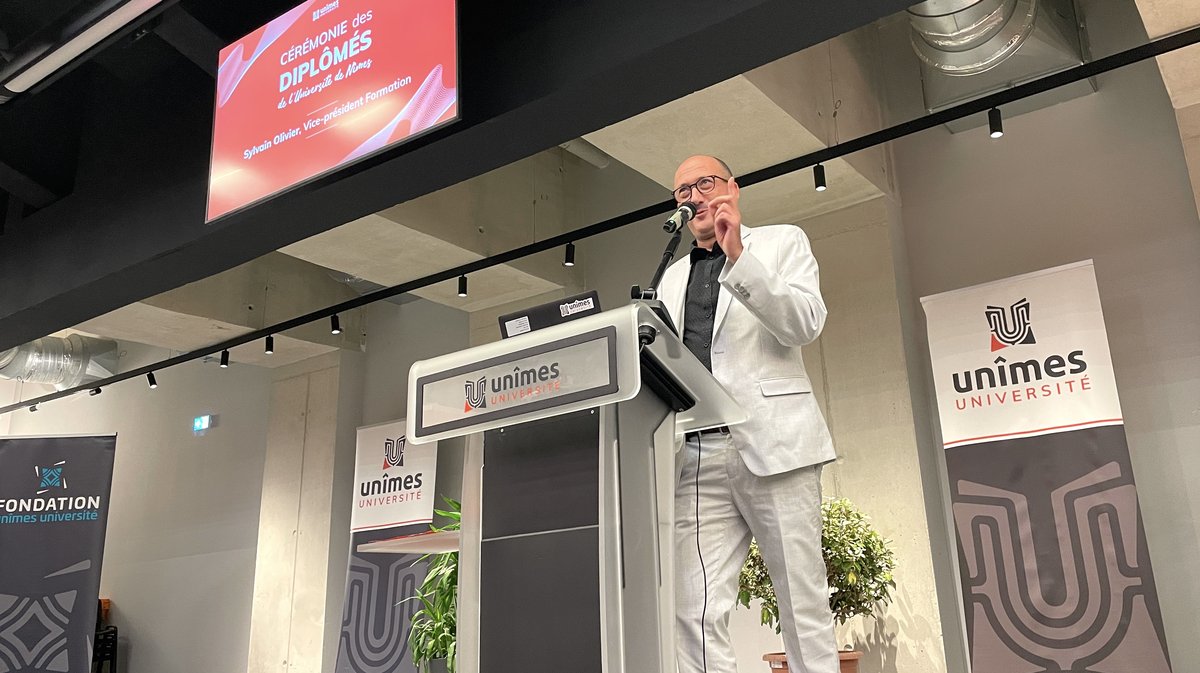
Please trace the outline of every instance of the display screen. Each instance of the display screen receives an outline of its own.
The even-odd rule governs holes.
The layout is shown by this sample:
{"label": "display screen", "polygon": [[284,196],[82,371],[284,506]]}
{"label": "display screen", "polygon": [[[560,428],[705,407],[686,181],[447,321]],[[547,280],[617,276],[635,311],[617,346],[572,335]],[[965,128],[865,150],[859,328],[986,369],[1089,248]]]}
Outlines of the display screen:
{"label": "display screen", "polygon": [[207,211],[209,221],[252,204],[458,118],[456,7],[453,0],[310,0],[220,51]]}

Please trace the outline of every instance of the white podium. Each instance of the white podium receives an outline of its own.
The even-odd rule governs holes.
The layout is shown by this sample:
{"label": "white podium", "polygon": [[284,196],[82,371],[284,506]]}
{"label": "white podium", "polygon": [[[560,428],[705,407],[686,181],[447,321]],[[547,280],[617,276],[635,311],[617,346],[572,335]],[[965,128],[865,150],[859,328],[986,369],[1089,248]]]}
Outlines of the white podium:
{"label": "white podium", "polygon": [[675,454],[684,433],[743,422],[747,414],[648,306],[638,303],[519,336],[414,364],[410,372],[408,398],[409,442],[420,443],[470,434],[464,479],[458,632],[458,670],[464,673],[523,673],[570,670],[581,673],[674,673],[674,526]]}

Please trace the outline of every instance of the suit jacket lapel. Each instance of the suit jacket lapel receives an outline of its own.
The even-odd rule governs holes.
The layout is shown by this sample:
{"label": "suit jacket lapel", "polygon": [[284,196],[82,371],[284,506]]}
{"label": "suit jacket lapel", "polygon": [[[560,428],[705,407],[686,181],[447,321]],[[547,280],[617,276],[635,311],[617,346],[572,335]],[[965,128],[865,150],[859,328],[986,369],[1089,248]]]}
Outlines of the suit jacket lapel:
{"label": "suit jacket lapel", "polygon": [[731,298],[730,292],[723,287],[719,285],[719,289],[713,333],[714,337],[719,333],[730,306]]}
{"label": "suit jacket lapel", "polygon": [[[730,292],[721,286],[719,290],[713,334],[715,339],[723,324],[729,309],[732,298]],[[741,236],[744,248],[742,254],[748,253],[749,245],[750,229],[743,226],[741,232]]]}
{"label": "suit jacket lapel", "polygon": [[[671,287],[671,295],[661,297],[679,333],[681,339],[683,335],[683,314],[689,274],[685,272],[683,278],[685,279],[679,283],[674,283]],[[689,271],[691,262],[689,255],[687,263]]]}

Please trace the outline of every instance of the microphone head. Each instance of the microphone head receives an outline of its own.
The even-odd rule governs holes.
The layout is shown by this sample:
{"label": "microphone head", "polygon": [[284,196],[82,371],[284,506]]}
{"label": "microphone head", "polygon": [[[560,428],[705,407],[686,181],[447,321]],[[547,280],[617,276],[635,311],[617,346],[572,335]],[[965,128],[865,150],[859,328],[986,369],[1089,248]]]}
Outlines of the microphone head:
{"label": "microphone head", "polygon": [[697,205],[690,201],[686,201],[679,205],[675,211],[663,226],[664,231],[668,233],[675,233],[684,227],[690,220],[694,218],[697,212]]}

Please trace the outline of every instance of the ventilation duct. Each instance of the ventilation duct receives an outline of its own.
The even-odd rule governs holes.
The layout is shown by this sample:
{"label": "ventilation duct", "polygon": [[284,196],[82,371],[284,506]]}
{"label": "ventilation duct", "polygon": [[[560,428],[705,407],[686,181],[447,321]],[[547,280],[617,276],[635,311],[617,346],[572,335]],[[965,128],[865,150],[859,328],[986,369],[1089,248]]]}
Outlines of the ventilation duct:
{"label": "ventilation duct", "polygon": [[[928,0],[908,8],[912,47],[921,62],[924,102],[930,113],[1081,64],[1086,60],[1078,20],[1072,0]],[[1049,94],[1028,99],[1005,110],[1008,117],[1093,92],[1093,82],[1084,81]],[[953,132],[982,125],[984,119],[967,119],[948,124]]]}
{"label": "ventilation duct", "polygon": [[[370,281],[354,275],[334,270],[328,270],[328,275],[336,281],[349,287],[360,297],[386,288],[386,286]],[[420,298],[407,292],[382,300],[398,305],[403,305],[415,301]]]}
{"label": "ventilation duct", "polygon": [[72,334],[66,338],[45,337],[23,345],[0,352],[0,378],[53,385],[58,391],[109,377],[117,372],[118,345],[113,341]]}

